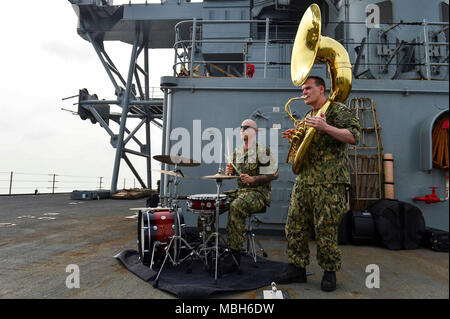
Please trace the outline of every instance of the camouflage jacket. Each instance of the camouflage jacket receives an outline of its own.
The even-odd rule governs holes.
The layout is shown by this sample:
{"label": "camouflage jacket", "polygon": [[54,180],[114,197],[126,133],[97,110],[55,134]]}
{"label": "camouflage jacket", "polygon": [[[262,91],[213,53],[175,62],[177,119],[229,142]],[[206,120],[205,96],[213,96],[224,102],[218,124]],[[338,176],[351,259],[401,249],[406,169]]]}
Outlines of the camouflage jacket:
{"label": "camouflage jacket", "polygon": [[[278,163],[268,147],[264,145],[255,142],[253,146],[245,153],[243,145],[235,149],[233,153],[233,163],[241,174],[247,174],[251,176],[255,176],[275,173],[278,169]],[[243,192],[251,190],[259,192],[264,198],[266,205],[270,205],[271,197],[271,182],[259,183],[245,184],[238,178],[238,191]],[[233,171],[237,174],[236,170]]]}
{"label": "camouflage jacket", "polygon": [[[308,185],[337,183],[350,184],[350,179],[348,155],[348,144],[341,142],[324,132],[317,130],[306,153],[302,170],[297,178],[297,182]],[[341,103],[333,102],[328,109],[326,115],[326,120],[328,124],[338,128],[344,128],[349,130],[353,135],[358,143],[360,135],[360,125],[358,120],[347,106]],[[304,116],[311,116],[312,110]]]}

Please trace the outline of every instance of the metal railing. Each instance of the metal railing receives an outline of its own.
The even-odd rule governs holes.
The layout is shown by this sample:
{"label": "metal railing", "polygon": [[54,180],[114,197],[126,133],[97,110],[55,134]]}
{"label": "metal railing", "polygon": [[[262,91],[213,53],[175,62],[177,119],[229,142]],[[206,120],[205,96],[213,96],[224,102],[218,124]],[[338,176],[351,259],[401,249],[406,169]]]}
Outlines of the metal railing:
{"label": "metal railing", "polygon": [[164,94],[160,87],[149,87],[149,98],[152,99],[162,99],[164,98]]}
{"label": "metal railing", "polygon": [[[0,195],[36,194],[49,194],[68,193],[74,190],[109,190],[111,182],[111,177],[95,176],[97,177],[89,176],[65,175],[52,173],[48,174],[42,173],[38,173],[12,172],[0,172]],[[123,182],[123,189],[130,188],[136,188],[136,179],[124,177],[118,181]]]}
{"label": "metal railing", "polygon": [[[186,20],[178,22],[175,26],[175,41],[174,45],[175,55],[175,59],[173,67],[174,75],[175,77],[177,74],[177,66],[181,65],[186,69],[186,64],[189,64],[189,76],[192,78],[194,70],[194,64],[207,64],[216,63],[239,64],[245,64],[249,63],[254,64],[264,64],[264,78],[266,78],[268,61],[267,60],[267,52],[269,41],[269,30],[270,21],[269,17],[264,20],[198,20],[195,18],[192,20]],[[251,61],[246,59],[246,55],[244,55],[245,59],[241,61],[199,61],[194,59],[197,44],[198,46],[204,43],[239,43],[248,45],[254,43],[264,43],[264,61]],[[204,24],[204,23],[213,24],[258,24],[265,23],[265,40],[260,40],[251,38],[230,40],[197,40],[197,26]],[[184,24],[188,24],[192,22],[192,32],[190,40],[184,40],[180,38],[180,26]],[[190,54],[188,53],[188,49],[185,44],[191,43],[190,50]],[[178,55],[178,49],[183,49],[183,55]]]}
{"label": "metal railing", "polygon": [[[430,62],[430,53],[429,49],[430,45],[444,45],[448,47],[450,43],[446,42],[430,42],[428,39],[428,30],[429,26],[443,25],[447,25],[447,31],[449,23],[445,23],[429,22],[428,23],[426,19],[424,19],[421,25],[423,26],[424,41],[423,46],[424,44],[425,54],[426,79],[431,79],[430,74],[431,74],[430,70],[431,66],[447,66],[448,68],[449,63],[434,63]],[[449,57],[447,54],[446,60],[448,61]]]}
{"label": "metal railing", "polygon": [[[180,75],[192,77],[195,77],[194,70],[198,65],[231,64],[240,64],[245,66],[247,64],[264,64],[264,78],[267,78],[267,69],[269,65],[290,65],[290,61],[268,61],[268,48],[271,43],[294,43],[295,34],[290,34],[290,38],[280,38],[279,35],[289,35],[289,32],[283,32],[277,29],[283,26],[298,25],[298,22],[294,21],[275,22],[267,18],[264,20],[199,20],[195,18],[191,20],[185,20],[178,22],[175,26],[175,40],[173,48],[175,52],[173,68],[173,73],[175,77]],[[449,58],[448,51],[449,41],[430,41],[429,37],[430,27],[440,27],[442,29],[433,33],[448,32],[449,22],[428,22],[425,18],[422,22],[398,22],[386,24],[391,26],[383,32],[386,33],[402,25],[413,27],[423,27],[422,35],[423,39],[417,42],[411,41],[410,42],[402,40],[398,43],[365,41],[358,42],[345,36],[345,39],[337,39],[341,44],[347,47],[349,45],[382,45],[395,47],[394,51],[380,62],[374,61],[367,61],[363,64],[367,66],[372,65],[378,65],[382,68],[390,65],[401,66],[415,66],[424,67],[425,71],[424,79],[431,79],[431,67],[435,68],[446,67],[448,74]],[[198,60],[196,57],[196,48],[200,48],[204,45],[209,43],[224,44],[231,44],[238,43],[247,45],[264,43],[264,60],[247,60],[247,49],[243,53],[243,60],[236,61],[218,60]],[[256,24],[263,25],[266,30],[262,33],[257,31],[256,39],[252,37],[247,38],[225,39],[202,39],[203,35],[202,26],[205,24]],[[401,50],[409,46],[424,46],[424,59],[414,63],[393,61],[394,57]],[[439,47],[442,46],[447,47],[446,52],[447,56],[440,61],[432,61],[430,50],[431,47]],[[187,24],[191,25],[189,35],[190,39],[182,39],[180,30],[182,26]],[[344,24],[365,24],[367,22],[344,22]],[[352,63],[352,67],[361,62],[356,59]],[[328,22],[328,24],[338,24],[343,22]],[[263,40],[258,38],[258,33],[261,38],[265,35]],[[241,76],[245,77],[245,70]]]}

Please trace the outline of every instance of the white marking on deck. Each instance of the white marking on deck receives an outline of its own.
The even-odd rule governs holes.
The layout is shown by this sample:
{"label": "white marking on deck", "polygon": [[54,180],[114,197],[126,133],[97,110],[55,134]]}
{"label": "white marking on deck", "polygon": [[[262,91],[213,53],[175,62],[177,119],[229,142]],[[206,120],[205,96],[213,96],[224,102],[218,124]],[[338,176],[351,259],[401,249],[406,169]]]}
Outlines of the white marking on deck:
{"label": "white marking on deck", "polygon": [[16,217],[19,219],[26,218],[31,218],[29,219],[37,218],[35,216],[31,215],[25,215],[21,216]]}
{"label": "white marking on deck", "polygon": [[0,227],[9,227],[14,226],[17,224],[9,223],[0,223]]}

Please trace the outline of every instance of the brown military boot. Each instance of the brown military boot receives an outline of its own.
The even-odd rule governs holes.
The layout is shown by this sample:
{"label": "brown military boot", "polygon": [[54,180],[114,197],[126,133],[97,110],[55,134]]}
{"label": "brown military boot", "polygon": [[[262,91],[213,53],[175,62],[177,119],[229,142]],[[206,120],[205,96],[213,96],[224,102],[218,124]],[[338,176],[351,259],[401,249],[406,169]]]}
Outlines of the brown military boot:
{"label": "brown military boot", "polygon": [[324,271],[324,273],[321,284],[321,288],[323,291],[330,292],[335,290],[336,288],[336,273],[333,271]]}
{"label": "brown military boot", "polygon": [[307,281],[306,269],[301,267],[297,267],[292,264],[288,264],[285,268],[280,274],[276,275],[274,279],[275,283],[280,284],[287,284],[292,282],[301,283],[306,283]]}

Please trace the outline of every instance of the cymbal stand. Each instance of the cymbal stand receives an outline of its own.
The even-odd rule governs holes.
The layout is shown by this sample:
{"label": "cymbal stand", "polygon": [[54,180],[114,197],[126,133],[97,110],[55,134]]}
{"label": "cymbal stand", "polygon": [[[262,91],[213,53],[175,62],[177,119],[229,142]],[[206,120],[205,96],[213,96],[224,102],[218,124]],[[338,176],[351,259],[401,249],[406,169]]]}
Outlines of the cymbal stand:
{"label": "cymbal stand", "polygon": [[173,180],[170,176],[167,181],[167,184],[165,188],[163,189],[167,189],[167,193],[163,193],[165,194],[160,196],[160,201],[159,205],[162,207],[171,207],[171,199],[172,197],[170,192],[171,188],[171,183],[173,183]]}
{"label": "cymbal stand", "polygon": [[216,206],[215,227],[215,251],[216,255],[215,262],[215,281],[217,281],[218,260],[218,251],[219,231],[219,217],[220,203],[219,201],[220,189],[222,182],[222,180],[216,180],[217,190],[217,196],[215,206]]}
{"label": "cymbal stand", "polygon": [[[173,181],[174,189],[174,194],[173,199],[169,197],[170,201],[170,209],[175,211],[175,215],[174,236],[172,236],[170,242],[165,248],[165,256],[162,264],[159,270],[156,278],[153,284],[154,287],[157,287],[159,282],[159,278],[162,271],[168,258],[169,258],[173,266],[177,266],[187,259],[193,256],[194,254],[198,256],[198,254],[195,250],[181,235],[181,226],[179,214],[178,199],[177,201],[178,184],[181,182],[176,174]],[[191,252],[187,256],[180,260],[179,255],[181,248],[188,248]],[[177,165],[176,163],[174,171],[178,172],[182,175],[181,171],[177,169]],[[170,255],[170,250],[173,246],[173,259]],[[180,245],[183,243],[185,246]]]}
{"label": "cymbal stand", "polygon": [[[207,249],[211,249],[215,250],[215,282],[217,282],[218,267],[219,251],[219,237],[226,247],[224,252],[228,252],[229,250],[225,240],[219,233],[219,227],[220,205],[220,190],[222,183],[222,179],[217,178],[216,181],[216,187],[217,189],[215,205],[216,209],[215,214],[215,232],[211,233],[204,244],[204,247],[200,248],[200,252],[203,250],[205,251],[205,257],[207,257]],[[213,237],[215,238],[214,243],[214,248],[207,248],[207,244]],[[235,257],[231,254],[232,257],[239,270],[239,265]],[[219,167],[218,173],[221,174],[221,168]]]}
{"label": "cymbal stand", "polygon": [[199,254],[204,253],[204,262],[206,267],[208,267],[208,253],[207,244],[211,237],[211,235],[210,234],[207,238],[206,235],[211,233],[212,226],[213,228],[212,221],[216,219],[215,218],[215,212],[211,213],[209,213],[199,214],[200,220],[202,223],[202,231],[200,235],[202,239],[202,241],[199,248]]}
{"label": "cymbal stand", "polygon": [[[181,226],[178,211],[178,202],[177,198],[178,194],[178,184],[182,181],[180,180],[179,179],[177,173],[174,178],[173,186],[174,188],[174,195],[172,199],[170,208],[175,210],[175,236],[177,239],[178,235],[181,239],[181,235],[179,227]],[[179,245],[178,240],[174,239],[174,259],[171,263],[177,263],[177,259],[179,251],[178,246]],[[177,164],[175,164],[174,172],[178,172],[177,165]]]}

